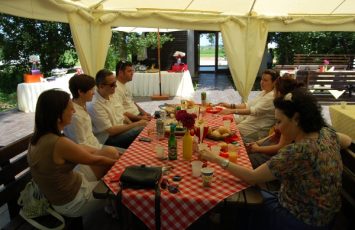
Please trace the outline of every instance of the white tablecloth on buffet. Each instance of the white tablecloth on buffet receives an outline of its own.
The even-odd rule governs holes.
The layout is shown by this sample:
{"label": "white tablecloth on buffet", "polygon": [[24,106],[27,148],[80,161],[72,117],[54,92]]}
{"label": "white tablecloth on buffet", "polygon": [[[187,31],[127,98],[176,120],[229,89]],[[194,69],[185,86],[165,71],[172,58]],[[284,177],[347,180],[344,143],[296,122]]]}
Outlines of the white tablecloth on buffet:
{"label": "white tablecloth on buffet", "polygon": [[35,112],[36,106],[37,101],[39,96],[43,91],[54,88],[58,88],[70,93],[68,82],[69,80],[74,74],[66,74],[66,75],[56,78],[56,80],[47,82],[28,83],[24,83],[18,84],[17,89],[17,94],[18,108],[20,111],[29,112]]}
{"label": "white tablecloth on buffet", "polygon": [[[162,71],[161,76],[162,94],[166,94],[172,96],[178,96],[188,98],[192,96],[194,92],[191,76],[189,71],[179,72],[172,72]],[[132,91],[133,96],[148,96],[159,95],[159,77],[158,73],[141,73],[135,72],[133,78],[131,82],[127,83],[127,87]]]}

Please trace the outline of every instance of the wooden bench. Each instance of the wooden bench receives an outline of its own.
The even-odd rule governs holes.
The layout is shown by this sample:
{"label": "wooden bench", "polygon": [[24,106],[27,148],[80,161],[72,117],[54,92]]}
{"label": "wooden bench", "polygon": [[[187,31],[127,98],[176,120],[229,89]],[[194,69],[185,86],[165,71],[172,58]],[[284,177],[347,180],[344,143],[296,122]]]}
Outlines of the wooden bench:
{"label": "wooden bench", "polygon": [[324,60],[328,60],[329,62],[328,68],[329,67],[334,66],[336,71],[337,70],[346,70],[344,69],[352,70],[354,67],[354,59],[355,55],[353,54],[294,54],[294,58],[293,63],[295,65],[324,65]]}
{"label": "wooden bench", "polygon": [[[3,229],[36,229],[22,218],[19,214],[20,207],[17,203],[18,198],[20,193],[31,179],[31,174],[28,166],[27,157],[27,150],[32,134],[29,134],[21,139],[0,148],[0,206],[7,205],[10,218],[10,223]],[[64,217],[66,224],[66,229],[83,229],[82,218],[83,217],[73,218]],[[50,215],[36,218],[38,222],[50,227],[55,227],[61,223]]]}
{"label": "wooden bench", "polygon": [[[326,72],[304,71],[297,71],[296,77],[297,81],[304,83],[307,89],[313,93],[316,97],[320,103],[331,103],[339,101],[346,101],[349,103],[355,103],[355,96],[352,94],[355,90],[355,71],[342,71]],[[334,97],[329,90],[346,90],[343,94],[337,98]]]}

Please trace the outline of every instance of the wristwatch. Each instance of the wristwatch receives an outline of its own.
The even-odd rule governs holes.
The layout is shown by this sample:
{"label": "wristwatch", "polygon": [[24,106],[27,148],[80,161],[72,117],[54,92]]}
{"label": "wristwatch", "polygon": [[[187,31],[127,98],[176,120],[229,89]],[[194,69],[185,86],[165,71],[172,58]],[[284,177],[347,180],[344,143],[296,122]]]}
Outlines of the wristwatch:
{"label": "wristwatch", "polygon": [[221,160],[220,164],[223,169],[227,168],[229,164],[229,160],[227,159],[222,159],[222,162]]}

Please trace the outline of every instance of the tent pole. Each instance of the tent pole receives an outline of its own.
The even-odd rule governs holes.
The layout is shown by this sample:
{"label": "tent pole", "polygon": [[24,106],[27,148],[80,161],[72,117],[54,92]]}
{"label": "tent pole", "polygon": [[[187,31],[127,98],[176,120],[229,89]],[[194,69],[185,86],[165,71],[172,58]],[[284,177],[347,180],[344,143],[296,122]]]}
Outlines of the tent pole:
{"label": "tent pole", "polygon": [[158,27],[157,36],[157,42],[158,60],[158,66],[159,84],[159,95],[154,95],[150,98],[153,100],[168,100],[169,98],[169,96],[167,95],[162,95],[161,77],[161,66],[160,47],[161,43],[160,38],[160,31]]}
{"label": "tent pole", "polygon": [[161,44],[160,37],[160,32],[158,27],[157,37],[158,53],[158,66],[159,82],[159,95],[162,96],[161,80],[161,62],[160,51],[161,53],[160,48],[160,42]]}

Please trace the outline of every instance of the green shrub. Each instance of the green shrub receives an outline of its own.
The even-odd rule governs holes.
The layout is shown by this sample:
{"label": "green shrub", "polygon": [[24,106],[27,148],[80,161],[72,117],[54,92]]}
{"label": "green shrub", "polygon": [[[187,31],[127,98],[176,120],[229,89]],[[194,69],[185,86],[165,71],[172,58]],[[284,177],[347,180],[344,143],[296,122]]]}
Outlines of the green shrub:
{"label": "green shrub", "polygon": [[0,67],[0,92],[10,94],[17,91],[17,85],[22,82],[23,82],[23,76],[26,72],[28,67],[24,67],[19,65],[4,65]]}

